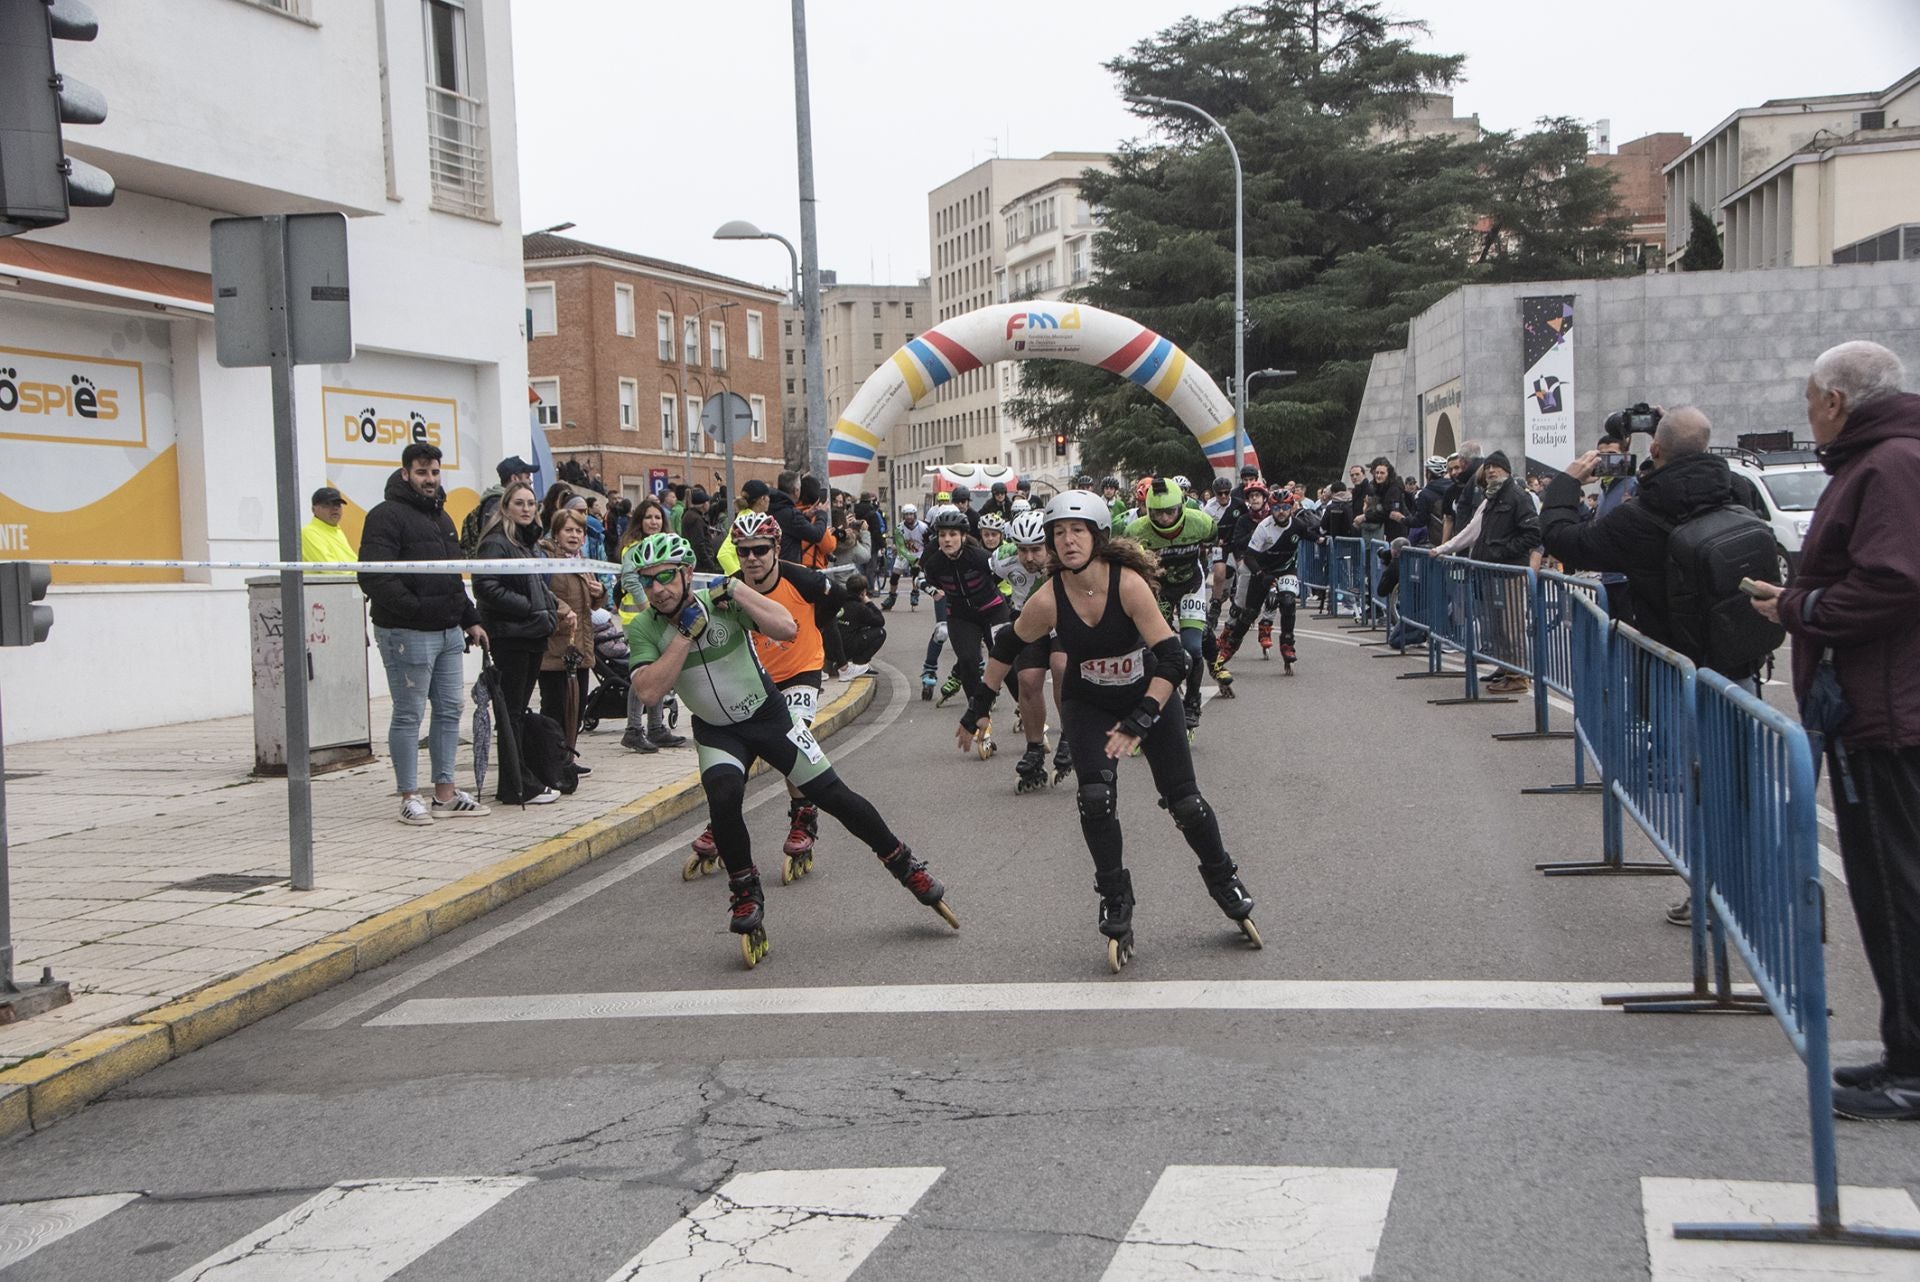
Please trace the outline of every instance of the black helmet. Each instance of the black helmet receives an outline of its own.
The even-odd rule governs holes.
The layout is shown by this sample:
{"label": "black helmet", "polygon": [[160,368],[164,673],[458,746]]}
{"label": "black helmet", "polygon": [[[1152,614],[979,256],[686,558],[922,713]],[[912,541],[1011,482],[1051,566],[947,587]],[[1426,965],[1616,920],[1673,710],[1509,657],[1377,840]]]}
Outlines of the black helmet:
{"label": "black helmet", "polygon": [[970,503],[971,493],[969,487],[962,485],[955,485],[951,491],[951,498],[954,505],[965,506]]}
{"label": "black helmet", "polygon": [[995,482],[991,488],[991,495],[998,497],[1005,497],[1008,491],[1005,482]]}
{"label": "black helmet", "polygon": [[1216,476],[1211,484],[1211,491],[1217,494],[1229,494],[1233,487],[1230,478]]}
{"label": "black helmet", "polygon": [[1250,465],[1245,465],[1240,468],[1239,473],[1240,478],[1244,481],[1258,478],[1260,474],[1257,467]]}
{"label": "black helmet", "polygon": [[1087,474],[1079,474],[1072,479],[1072,489],[1091,490],[1095,487],[1091,476]]}
{"label": "black helmet", "polygon": [[964,511],[956,507],[946,507],[935,513],[930,524],[933,530],[956,529],[966,532],[971,532],[972,526]]}
{"label": "black helmet", "polygon": [[1121,484],[1120,480],[1115,476],[1110,475],[1103,478],[1100,483],[1100,488],[1103,490],[1109,487],[1120,488]]}

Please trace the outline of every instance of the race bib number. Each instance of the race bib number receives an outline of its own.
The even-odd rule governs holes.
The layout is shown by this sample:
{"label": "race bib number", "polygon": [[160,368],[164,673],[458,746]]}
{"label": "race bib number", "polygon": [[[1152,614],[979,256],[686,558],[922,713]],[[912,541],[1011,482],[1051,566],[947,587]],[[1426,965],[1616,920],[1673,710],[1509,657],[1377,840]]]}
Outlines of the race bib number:
{"label": "race bib number", "polygon": [[1133,684],[1145,675],[1145,649],[1137,649],[1129,654],[1084,660],[1080,665],[1081,679],[1091,684],[1103,686],[1124,686]]}
{"label": "race bib number", "polygon": [[817,692],[810,686],[798,684],[783,691],[784,698],[791,715],[797,724],[808,727],[816,717]]}
{"label": "race bib number", "polygon": [[1177,617],[1182,621],[1205,620],[1207,613],[1207,593],[1203,590],[1183,595],[1178,602]]}
{"label": "race bib number", "polygon": [[1297,575],[1285,575],[1277,578],[1274,585],[1275,592],[1300,596],[1300,585]]}
{"label": "race bib number", "polygon": [[796,722],[786,736],[796,747],[809,763],[818,765],[825,760],[825,755],[807,726]]}

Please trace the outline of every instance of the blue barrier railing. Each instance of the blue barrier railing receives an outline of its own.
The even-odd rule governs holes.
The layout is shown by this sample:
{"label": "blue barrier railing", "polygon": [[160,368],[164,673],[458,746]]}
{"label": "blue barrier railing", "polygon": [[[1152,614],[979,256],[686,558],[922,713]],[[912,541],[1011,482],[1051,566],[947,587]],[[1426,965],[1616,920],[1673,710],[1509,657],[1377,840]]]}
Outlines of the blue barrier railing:
{"label": "blue barrier railing", "polygon": [[1845,1226],[1839,1200],[1823,947],[1824,893],[1819,865],[1814,768],[1807,733],[1788,717],[1717,674],[1702,671],[1696,688],[1701,840],[1696,911],[1711,913],[1715,933],[1732,942],[1806,1069],[1816,1211],[1814,1224],[1675,1224],[1676,1238],[1860,1246],[1920,1250],[1920,1231]]}
{"label": "blue barrier railing", "polygon": [[[1489,658],[1482,650],[1480,629],[1482,610],[1480,593],[1484,585],[1478,570],[1506,571],[1515,569],[1523,577],[1527,572],[1524,567],[1492,566],[1456,557],[1441,557],[1437,585],[1438,601],[1434,608],[1434,635],[1441,650],[1450,649],[1460,653],[1464,663],[1464,693],[1460,698],[1428,700],[1438,706],[1511,703],[1512,698],[1482,693],[1479,666]],[[1497,589],[1504,616],[1507,588],[1503,583]]]}
{"label": "blue barrier railing", "polygon": [[[1601,720],[1605,693],[1611,623],[1596,593],[1568,586],[1545,598],[1555,603],[1553,624],[1544,628],[1536,622],[1537,684],[1536,728],[1543,722],[1544,687],[1570,697],[1573,708],[1574,781],[1569,784],[1556,784],[1522,789],[1523,794],[1542,795],[1601,793],[1603,784],[1588,778],[1588,760],[1599,763],[1602,743]],[[1546,588],[1565,576],[1542,573],[1539,577]],[[1565,669],[1558,668],[1564,638]],[[1569,585],[1581,584],[1581,580],[1564,580]],[[1495,736],[1501,738],[1531,736]]]}
{"label": "blue barrier railing", "polygon": [[1296,568],[1303,594],[1307,592],[1329,590],[1331,586],[1329,548],[1325,543],[1303,542],[1298,546]]}
{"label": "blue barrier railing", "polygon": [[[1531,678],[1533,683],[1534,727],[1529,731],[1494,734],[1495,740],[1510,741],[1571,738],[1572,732],[1551,729],[1549,697],[1556,693],[1571,699],[1573,682],[1572,653],[1572,598],[1578,594],[1594,598],[1597,583],[1545,570],[1535,570],[1529,584],[1528,622],[1532,648]],[[1576,774],[1583,777],[1584,764],[1576,747]]]}

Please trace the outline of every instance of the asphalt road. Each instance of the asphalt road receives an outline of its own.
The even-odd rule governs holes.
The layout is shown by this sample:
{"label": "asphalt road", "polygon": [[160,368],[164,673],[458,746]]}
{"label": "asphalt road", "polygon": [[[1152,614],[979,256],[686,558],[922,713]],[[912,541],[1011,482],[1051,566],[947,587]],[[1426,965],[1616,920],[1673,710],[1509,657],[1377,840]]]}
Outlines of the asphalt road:
{"label": "asphalt road", "polygon": [[[1016,797],[1012,748],[984,764],[953,750],[955,711],[920,702],[914,677],[930,615],[901,605],[874,709],[826,749],[948,885],[960,932],[918,905],[828,820],[813,875],[767,891],[772,957],[748,973],[726,928],[722,879],[680,880],[691,821],[663,832],[398,961],[152,1073],[56,1127],[0,1148],[0,1258],[13,1278],[607,1279],[612,1278],[1109,1279],[1183,1276],[1470,1279],[1751,1277],[1727,1250],[1686,1274],[1650,1257],[1651,1180],[1805,1183],[1810,1177],[1804,1074],[1771,1018],[1625,1015],[1592,999],[1613,986],[1684,981],[1688,939],[1660,918],[1676,879],[1546,879],[1532,863],[1597,851],[1600,804],[1591,797],[1521,797],[1519,787],[1570,777],[1565,742],[1494,743],[1490,732],[1526,728],[1526,706],[1430,707],[1445,683],[1391,680],[1410,663],[1376,659],[1330,621],[1303,621],[1298,675],[1244,655],[1235,700],[1211,700],[1194,754],[1268,943],[1253,952],[1216,910],[1138,761],[1121,763],[1121,808],[1139,901],[1135,963],[1109,977],[1071,787]],[[1830,882],[1833,1028],[1843,1055],[1870,1051],[1876,1011],[1842,889]],[[1913,1127],[1840,1124],[1843,1181],[1920,1195]],[[1807,1277],[1868,1265],[1913,1278],[1920,1260],[1828,1249],[1797,1261]],[[762,868],[777,867],[785,806],[764,781],[750,817]]]}

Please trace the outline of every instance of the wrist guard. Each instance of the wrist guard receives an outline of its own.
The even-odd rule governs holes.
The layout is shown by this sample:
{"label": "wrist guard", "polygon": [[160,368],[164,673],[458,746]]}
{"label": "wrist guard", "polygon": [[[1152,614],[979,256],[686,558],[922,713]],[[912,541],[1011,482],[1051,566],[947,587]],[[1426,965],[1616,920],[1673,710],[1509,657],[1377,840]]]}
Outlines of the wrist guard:
{"label": "wrist guard", "polygon": [[976,732],[981,721],[988,719],[997,697],[991,689],[983,689],[982,693],[969,703],[967,710],[960,719],[961,728],[971,734]]}
{"label": "wrist guard", "polygon": [[1163,710],[1161,704],[1147,696],[1143,696],[1139,704],[1123,719],[1117,724],[1116,729],[1135,738],[1144,739],[1158,720]]}

